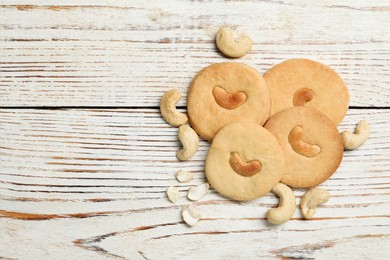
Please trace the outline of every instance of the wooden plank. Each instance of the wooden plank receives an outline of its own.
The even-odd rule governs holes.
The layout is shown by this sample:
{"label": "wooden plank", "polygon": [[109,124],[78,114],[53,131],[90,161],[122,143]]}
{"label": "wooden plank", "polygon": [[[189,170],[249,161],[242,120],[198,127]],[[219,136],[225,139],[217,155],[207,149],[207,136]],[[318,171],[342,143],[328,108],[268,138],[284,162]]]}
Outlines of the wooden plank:
{"label": "wooden plank", "polygon": [[[332,196],[329,202],[319,208],[313,220],[304,222],[298,209],[292,220],[281,226],[269,225],[264,218],[267,209],[276,205],[278,200],[272,193],[251,202],[234,202],[219,195],[212,189],[206,197],[196,203],[203,213],[202,219],[195,228],[188,228],[180,218],[180,206],[189,203],[184,197],[189,187],[204,182],[204,162],[209,145],[202,141],[199,149],[194,158],[186,162],[178,162],[174,154],[180,147],[176,134],[177,130],[164,122],[157,109],[118,109],[114,110],[80,109],[36,110],[32,109],[0,109],[0,230],[4,230],[0,239],[0,257],[11,258],[63,258],[64,254],[71,256],[109,258],[121,257],[129,259],[181,259],[185,256],[195,259],[231,259],[237,257],[250,258],[322,258],[336,255],[340,257],[348,256],[352,249],[362,259],[388,259],[389,251],[385,249],[390,241],[389,225],[390,129],[389,117],[390,111],[386,109],[350,109],[339,130],[352,129],[360,118],[368,120],[372,128],[371,138],[358,150],[346,152],[342,164],[335,174],[321,186],[329,191]],[[190,184],[179,184],[172,174],[180,168],[195,172],[195,178]],[[165,192],[170,184],[179,187],[182,197],[177,206],[166,200]],[[297,204],[305,190],[296,190]]]}
{"label": "wooden plank", "polygon": [[[341,5],[336,1],[305,2],[285,1],[263,1],[215,2],[203,1],[192,3],[177,1],[121,1],[85,2],[60,1],[48,6],[45,1],[31,0],[20,6],[19,1],[1,1],[0,10],[0,106],[108,106],[157,107],[162,93],[171,88],[178,88],[185,97],[191,80],[200,69],[212,63],[227,61],[215,48],[214,34],[221,25],[239,27],[245,30],[254,40],[253,50],[246,56],[235,61],[253,66],[263,73],[277,63],[290,58],[310,58],[329,65],[339,73],[349,87],[351,96],[351,106],[390,106],[390,100],[390,58],[390,35],[387,31],[390,25],[390,7],[387,1],[346,1]],[[185,105],[184,99],[178,104]]]}

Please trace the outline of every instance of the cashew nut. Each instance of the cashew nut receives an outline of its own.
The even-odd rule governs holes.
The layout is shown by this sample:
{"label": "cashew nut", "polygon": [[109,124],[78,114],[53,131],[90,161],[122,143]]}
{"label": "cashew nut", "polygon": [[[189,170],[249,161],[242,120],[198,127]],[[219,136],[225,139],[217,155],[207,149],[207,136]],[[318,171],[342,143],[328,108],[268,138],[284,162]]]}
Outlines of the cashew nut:
{"label": "cashew nut", "polygon": [[198,136],[194,130],[188,125],[183,125],[179,127],[178,133],[178,137],[181,142],[183,146],[183,148],[177,152],[177,158],[182,161],[190,159],[195,153],[197,151],[199,144],[199,140]]}
{"label": "cashew nut", "polygon": [[296,106],[302,106],[307,102],[311,101],[313,99],[314,95],[313,91],[307,88],[302,88],[295,92],[293,99],[293,105]]}
{"label": "cashew nut", "polygon": [[184,114],[177,111],[176,107],[175,107],[177,102],[181,97],[181,95],[177,89],[173,89],[166,92],[161,99],[160,104],[160,110],[162,115],[166,122],[167,122],[173,126],[178,126],[186,124],[188,121],[188,117]]}
{"label": "cashew nut", "polygon": [[344,146],[344,148],[348,150],[352,150],[357,148],[361,146],[368,138],[370,133],[370,128],[368,122],[364,120],[363,120],[358,123],[358,124],[356,128],[355,133],[353,133],[347,130],[343,131],[341,134]]}
{"label": "cashew nut", "polygon": [[277,208],[268,209],[266,217],[268,221],[274,224],[282,224],[288,221],[293,215],[296,209],[295,196],[291,189],[288,186],[281,183],[279,183],[271,190],[278,195],[280,200],[279,205]]}
{"label": "cashew nut", "polygon": [[249,177],[255,174],[261,170],[262,165],[258,160],[254,160],[247,162],[243,162],[241,158],[238,153],[234,152],[232,152],[230,156],[229,162],[233,170],[239,174],[246,177]]}
{"label": "cashew nut", "polygon": [[169,199],[172,203],[176,203],[179,200],[180,196],[179,189],[177,187],[171,186],[167,189],[167,191],[166,192]]}
{"label": "cashew nut", "polygon": [[193,187],[192,187],[189,189],[187,197],[191,200],[194,201],[200,200],[204,195],[206,195],[209,189],[209,185],[208,183],[204,183],[197,186]]}
{"label": "cashew nut", "polygon": [[292,129],[288,137],[288,140],[293,150],[298,153],[307,157],[313,157],[317,155],[321,152],[321,148],[317,145],[307,143],[303,141],[303,130],[302,126],[298,125]]}
{"label": "cashew nut", "polygon": [[301,205],[300,203],[302,213],[305,219],[309,219],[312,218],[316,211],[316,207],[321,204],[327,202],[330,196],[329,192],[323,189],[319,188],[313,188],[309,190],[308,190],[303,196],[301,200]]}
{"label": "cashew nut", "polygon": [[182,213],[183,220],[190,226],[194,226],[199,220],[202,216],[200,212],[191,204],[183,206]]}
{"label": "cashew nut", "polygon": [[179,170],[175,175],[178,181],[182,183],[188,182],[189,181],[193,179],[194,174],[192,172],[181,170]]}
{"label": "cashew nut", "polygon": [[224,108],[229,109],[229,110],[234,109],[240,106],[245,102],[246,98],[246,94],[243,92],[229,93],[223,88],[219,86],[215,86],[213,89],[212,93],[214,97],[217,104]]}
{"label": "cashew nut", "polygon": [[252,40],[247,36],[243,34],[242,34],[237,37],[235,37],[233,30],[230,29],[226,27],[221,27],[218,31],[216,37],[216,44],[219,50],[228,57],[237,58],[244,56],[251,48],[252,44]]}

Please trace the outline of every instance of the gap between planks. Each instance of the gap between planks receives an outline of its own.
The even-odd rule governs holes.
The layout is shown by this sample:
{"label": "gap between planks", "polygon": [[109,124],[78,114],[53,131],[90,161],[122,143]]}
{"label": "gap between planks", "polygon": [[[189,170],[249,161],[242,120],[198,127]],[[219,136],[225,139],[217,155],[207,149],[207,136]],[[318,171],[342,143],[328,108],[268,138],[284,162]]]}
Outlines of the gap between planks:
{"label": "gap between planks", "polygon": [[[30,109],[37,110],[57,110],[78,109],[136,109],[134,110],[141,109],[161,109],[157,106],[0,106],[0,109],[19,109],[26,110]],[[369,107],[363,106],[351,106],[347,109],[369,109],[373,110],[378,109],[382,110],[383,109],[390,109],[390,106],[367,106]],[[184,106],[176,106],[176,108],[181,109],[185,109],[188,107]]]}

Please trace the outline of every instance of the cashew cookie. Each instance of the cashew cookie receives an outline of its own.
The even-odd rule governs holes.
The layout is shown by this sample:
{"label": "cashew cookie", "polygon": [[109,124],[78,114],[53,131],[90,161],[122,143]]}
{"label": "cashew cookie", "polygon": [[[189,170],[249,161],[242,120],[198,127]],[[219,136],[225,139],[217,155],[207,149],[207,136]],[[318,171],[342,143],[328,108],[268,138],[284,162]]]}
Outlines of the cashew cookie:
{"label": "cashew cookie", "polygon": [[284,171],[285,165],[283,152],[276,138],[268,131],[257,123],[251,122],[238,122],[223,127],[214,138],[209,150],[206,161],[206,177],[213,188],[223,195],[236,200],[242,201],[251,200],[263,196],[273,188],[280,180]]}
{"label": "cashew cookie", "polygon": [[270,98],[268,89],[263,77],[254,69],[244,64],[229,62],[211,65],[201,70],[193,80],[189,88],[187,104],[189,120],[191,125],[201,138],[207,140],[211,141],[220,128],[226,125],[240,121],[253,121],[259,124],[263,125],[269,117],[270,109]]}
{"label": "cashew cookie", "polygon": [[336,125],[340,123],[344,117],[347,111],[349,102],[349,93],[345,84],[338,74],[329,67],[318,62],[306,59],[290,59],[276,65],[264,74],[265,79],[271,95],[272,108],[271,109],[271,116],[284,109],[291,107],[297,107],[302,106],[315,108],[329,117]]}
{"label": "cashew cookie", "polygon": [[283,110],[271,117],[265,126],[276,138],[279,142],[285,155],[286,164],[286,168],[283,176],[280,182],[295,188],[305,188],[314,187],[328,179],[336,170],[341,162],[343,154],[343,143],[340,135],[334,123],[326,116],[314,108],[304,107],[294,107]]}

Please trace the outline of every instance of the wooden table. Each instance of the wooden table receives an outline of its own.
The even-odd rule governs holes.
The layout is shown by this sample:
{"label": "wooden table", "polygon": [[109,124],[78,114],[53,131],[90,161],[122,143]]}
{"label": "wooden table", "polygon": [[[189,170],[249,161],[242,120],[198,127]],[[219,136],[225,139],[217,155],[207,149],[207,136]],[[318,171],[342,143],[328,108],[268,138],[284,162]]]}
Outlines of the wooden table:
{"label": "wooden table", "polygon": [[[235,1],[55,1],[54,6],[40,0],[1,0],[0,8],[0,258],[13,259],[289,259],[390,259],[390,121],[390,4],[387,0],[359,1],[295,1],[291,0]],[[204,163],[209,145],[203,140],[196,155],[188,162],[179,162],[174,155],[181,145],[177,139],[177,129],[164,122],[159,112],[159,100],[165,91],[176,87],[184,95],[178,106],[185,112],[187,89],[194,75],[202,68],[213,63],[229,61],[215,49],[214,36],[220,25],[242,28],[254,41],[252,51],[237,61],[255,67],[262,73],[281,61],[291,58],[310,58],[328,65],[338,72],[349,87],[351,98],[348,113],[338,130],[353,130],[360,119],[368,120],[372,129],[370,139],[358,150],[345,152],[341,166],[333,176],[320,186],[331,192],[331,199],[319,208],[313,220],[303,220],[298,205],[305,190],[296,190],[297,209],[291,221],[279,226],[270,225],[265,219],[266,210],[278,204],[278,198],[271,193],[251,202],[235,202],[219,195],[213,189],[197,204],[204,216],[192,229],[181,220],[180,209],[189,202],[184,198],[189,187],[204,182]],[[179,186],[182,198],[176,206],[167,200],[165,191],[169,185]],[[195,172],[195,179],[187,184],[178,184],[173,174],[181,169]]]}

